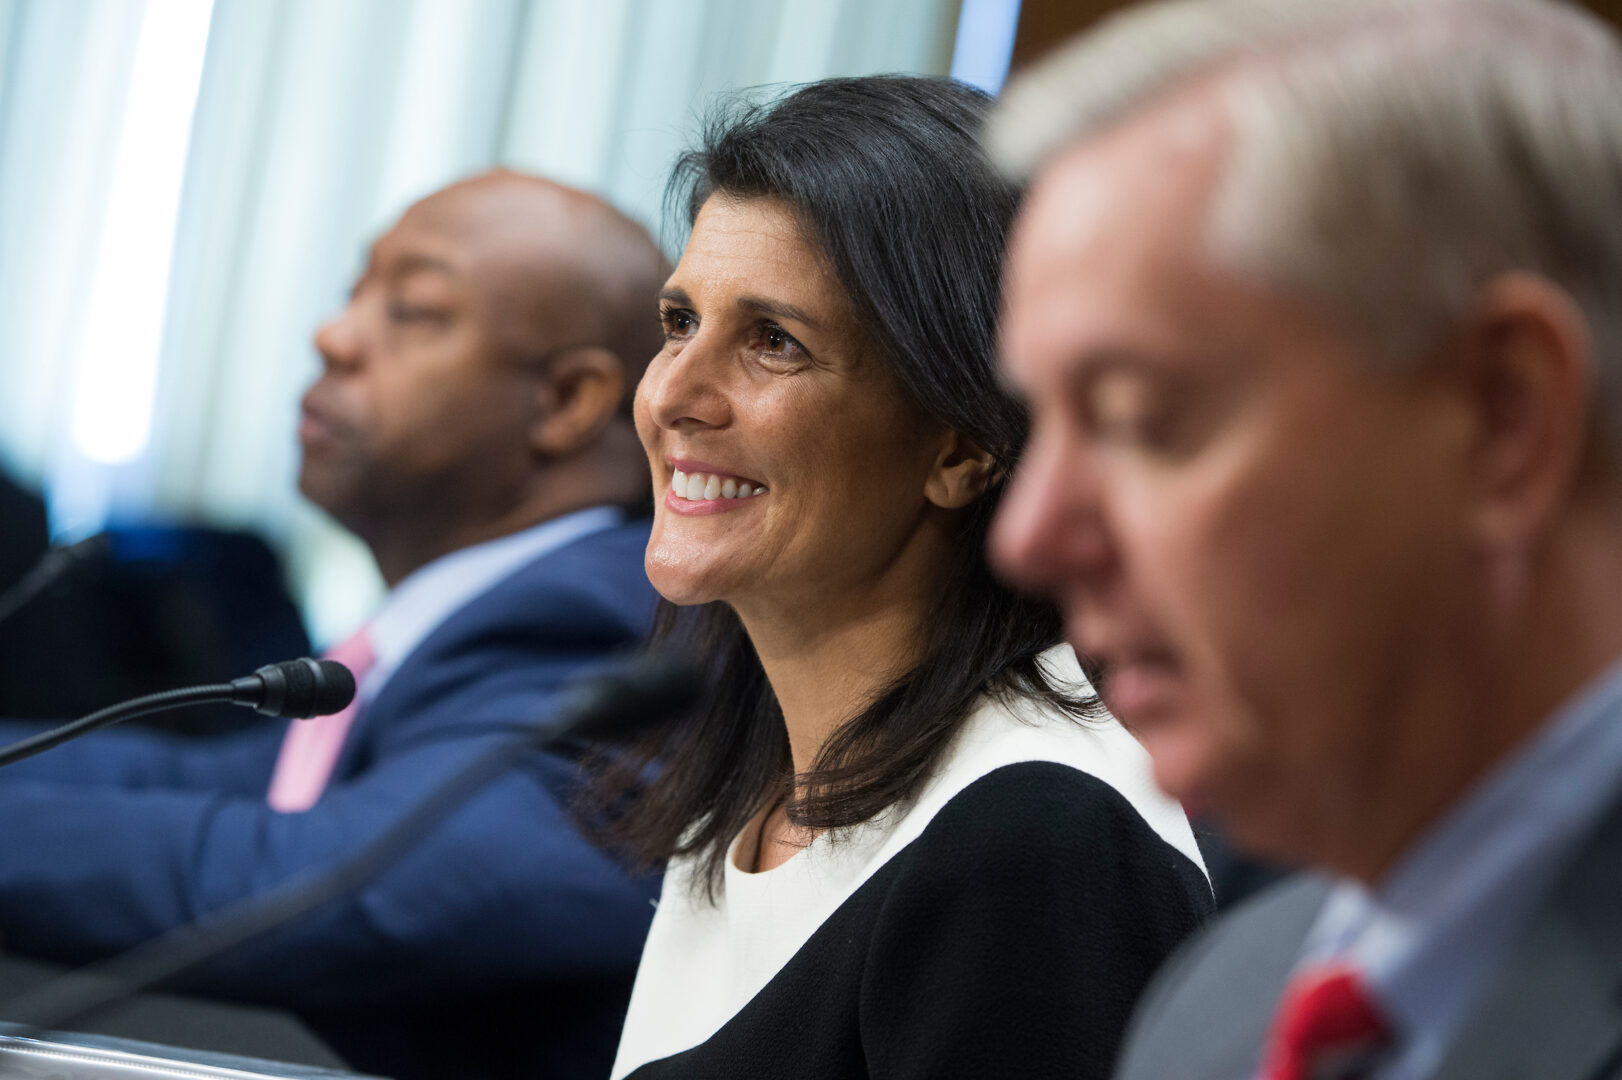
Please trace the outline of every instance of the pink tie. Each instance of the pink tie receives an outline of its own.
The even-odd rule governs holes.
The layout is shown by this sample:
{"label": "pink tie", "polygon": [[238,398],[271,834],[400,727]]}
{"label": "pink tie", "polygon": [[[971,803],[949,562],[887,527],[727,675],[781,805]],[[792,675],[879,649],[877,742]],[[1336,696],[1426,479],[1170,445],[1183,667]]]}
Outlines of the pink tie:
{"label": "pink tie", "polygon": [[1281,1000],[1261,1073],[1262,1080],[1312,1080],[1319,1077],[1345,1078],[1363,1075],[1374,1054],[1389,1044],[1392,1030],[1356,972],[1348,967],[1336,965],[1305,972],[1293,979]]}
{"label": "pink tie", "polygon": [[[272,809],[283,812],[306,811],[318,801],[332,773],[357,710],[359,700],[358,693],[355,701],[337,714],[292,722],[282,744],[267,796],[267,802]],[[350,667],[358,684],[375,661],[375,657],[365,627],[329,652],[326,657]]]}

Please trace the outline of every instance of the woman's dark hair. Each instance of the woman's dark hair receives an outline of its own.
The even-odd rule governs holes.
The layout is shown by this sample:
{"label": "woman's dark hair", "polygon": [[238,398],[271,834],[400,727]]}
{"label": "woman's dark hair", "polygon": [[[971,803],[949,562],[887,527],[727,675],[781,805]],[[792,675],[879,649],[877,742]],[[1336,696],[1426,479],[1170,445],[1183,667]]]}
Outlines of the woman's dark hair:
{"label": "woman's dark hair", "polygon": [[732,100],[711,116],[700,146],[678,159],[667,192],[667,205],[684,211],[689,226],[710,196],[777,199],[795,213],[812,244],[820,248],[901,390],[921,412],[965,435],[994,458],[994,482],[967,511],[930,617],[919,663],[831,736],[794,799],[791,753],[781,711],[748,636],[732,609],[722,602],[683,609],[661,602],[653,645],[696,650],[713,677],[710,697],[696,715],[665,730],[638,756],[614,760],[596,785],[599,808],[609,806],[656,757],[659,771],[601,827],[605,840],[647,865],[689,853],[701,856],[712,895],[720,880],[729,843],[769,798],[788,798],[789,819],[814,830],[839,829],[864,822],[915,792],[982,694],[1039,696],[1077,717],[1098,715],[1096,698],[1079,699],[1048,683],[1036,655],[1060,639],[1060,619],[1053,606],[1017,596],[993,578],[984,561],[988,528],[1028,429],[1025,411],[998,381],[994,357],[1002,251],[1020,193],[995,173],[976,141],[989,99],[968,86],[932,77],[879,76],[831,79],[806,85],[771,103]]}

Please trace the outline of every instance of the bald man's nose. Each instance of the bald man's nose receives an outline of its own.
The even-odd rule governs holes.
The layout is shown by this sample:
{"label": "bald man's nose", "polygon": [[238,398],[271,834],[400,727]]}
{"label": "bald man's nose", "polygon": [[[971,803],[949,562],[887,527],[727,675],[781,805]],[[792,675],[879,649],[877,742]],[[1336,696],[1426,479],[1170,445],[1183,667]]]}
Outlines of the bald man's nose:
{"label": "bald man's nose", "polygon": [[360,360],[360,343],[350,308],[346,307],[323,323],[316,331],[313,338],[314,345],[329,367],[354,366]]}

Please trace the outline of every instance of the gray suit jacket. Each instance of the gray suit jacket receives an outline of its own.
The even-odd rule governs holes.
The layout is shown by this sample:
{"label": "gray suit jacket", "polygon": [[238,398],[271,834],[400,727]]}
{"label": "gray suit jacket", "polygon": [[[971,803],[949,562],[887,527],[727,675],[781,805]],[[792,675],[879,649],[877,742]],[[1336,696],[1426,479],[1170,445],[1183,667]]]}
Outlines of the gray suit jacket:
{"label": "gray suit jacket", "polygon": [[[1622,1080],[1622,802],[1615,803],[1497,965],[1430,1080]],[[1181,951],[1155,981],[1136,1013],[1117,1070],[1117,1080],[1252,1080],[1278,998],[1330,887],[1325,877],[1303,873],[1271,889],[1214,924]]]}

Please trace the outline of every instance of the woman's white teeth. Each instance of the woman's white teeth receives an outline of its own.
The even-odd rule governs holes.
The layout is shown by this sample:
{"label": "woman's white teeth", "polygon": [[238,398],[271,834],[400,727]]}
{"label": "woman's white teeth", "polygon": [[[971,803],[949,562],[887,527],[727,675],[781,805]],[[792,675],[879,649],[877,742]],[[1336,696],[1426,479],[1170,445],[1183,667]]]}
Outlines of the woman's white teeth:
{"label": "woman's white teeth", "polygon": [[697,473],[687,474],[678,469],[674,471],[671,486],[676,497],[692,500],[712,500],[718,498],[745,498],[761,494],[766,490],[764,486],[727,477]]}

